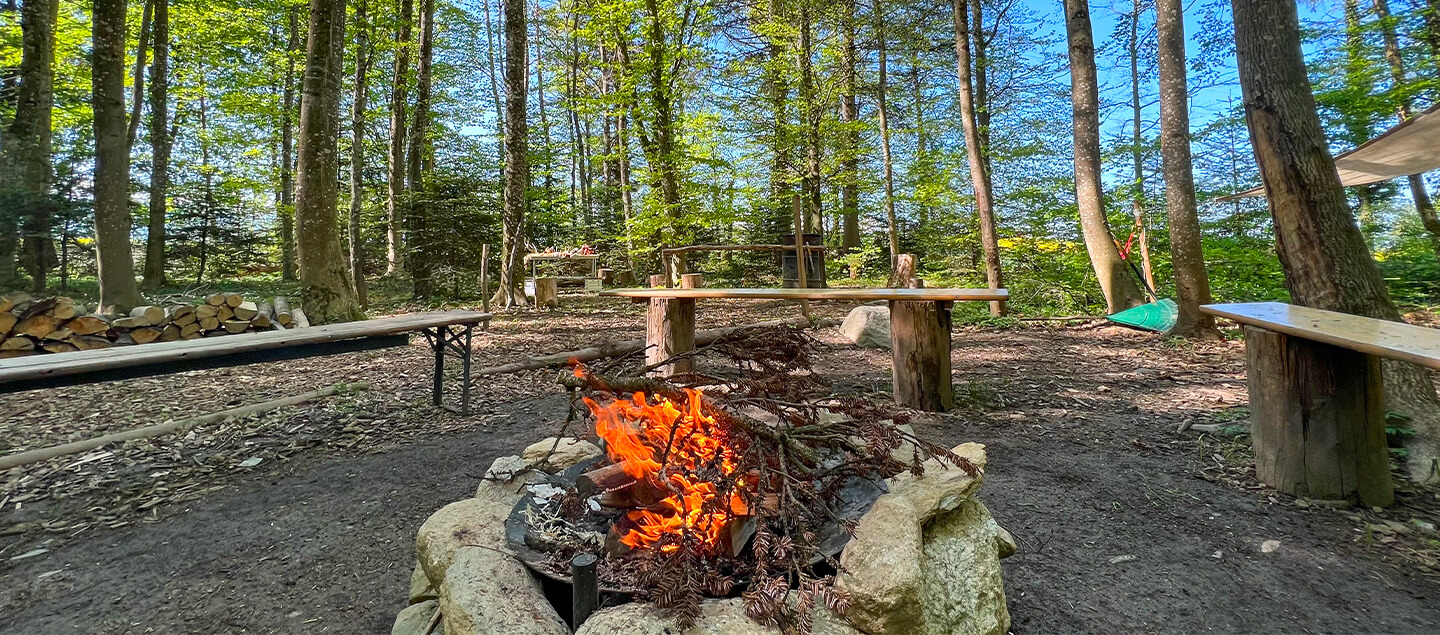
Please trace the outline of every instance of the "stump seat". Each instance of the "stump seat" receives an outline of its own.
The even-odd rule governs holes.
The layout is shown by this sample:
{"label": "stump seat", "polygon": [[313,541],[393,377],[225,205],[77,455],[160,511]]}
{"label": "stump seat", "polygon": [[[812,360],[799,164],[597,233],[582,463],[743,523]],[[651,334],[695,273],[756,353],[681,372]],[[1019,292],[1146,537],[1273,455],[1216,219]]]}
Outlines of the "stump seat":
{"label": "stump seat", "polygon": [[[955,301],[1005,301],[1009,298],[1007,289],[882,288],[878,289],[736,288],[653,288],[606,290],[600,295],[626,297],[638,302],[649,302],[647,325],[647,364],[654,364],[694,349],[695,301],[701,299],[750,299],[888,301],[891,318],[892,359],[894,376],[894,395],[897,404],[927,411],[944,411],[954,407],[950,354],[951,307]],[[687,356],[660,369],[666,376],[693,371],[693,361]]]}
{"label": "stump seat", "polygon": [[1440,369],[1440,330],[1282,303],[1263,303],[1204,305],[1201,312],[1239,322],[1244,329],[1252,437],[1259,480],[1286,493],[1320,499],[1348,499],[1372,506],[1389,506],[1394,500],[1386,439],[1381,359],[1394,359]]}

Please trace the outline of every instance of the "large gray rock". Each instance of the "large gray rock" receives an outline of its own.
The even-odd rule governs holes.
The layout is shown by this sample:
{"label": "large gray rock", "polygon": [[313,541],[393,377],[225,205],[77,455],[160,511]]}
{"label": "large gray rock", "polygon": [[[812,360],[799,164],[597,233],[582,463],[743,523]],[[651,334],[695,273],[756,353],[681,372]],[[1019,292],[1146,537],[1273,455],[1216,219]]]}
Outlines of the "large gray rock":
{"label": "large gray rock", "polygon": [[887,306],[866,306],[855,307],[847,316],[840,328],[841,334],[861,348],[889,349],[891,345],[890,313]]}
{"label": "large gray rock", "polygon": [[539,582],[518,560],[495,550],[477,547],[463,547],[456,552],[440,586],[439,604],[446,635],[569,635],[569,628],[546,598]]}
{"label": "large gray rock", "polygon": [[548,470],[552,472],[562,471],[580,462],[600,456],[602,451],[599,447],[589,441],[572,438],[561,438],[550,437],[526,447],[521,456],[527,464],[533,466],[538,464],[548,456]]}
{"label": "large gray rock", "polygon": [[[655,608],[653,604],[636,602],[604,609],[594,613],[574,635],[681,635],[681,631],[672,617],[666,612]],[[745,614],[743,600],[733,599],[706,600],[702,604],[702,617],[693,629],[684,631],[683,635],[779,635],[779,630],[767,628],[749,619]],[[822,608],[816,608],[813,635],[861,635],[863,634]]]}
{"label": "large gray rock", "polygon": [[[1000,527],[974,495],[983,480],[983,474],[971,477],[957,467],[950,468],[928,460],[924,477],[902,474],[889,481],[891,492],[881,497],[859,522],[855,535],[840,556],[843,573],[838,583],[851,594],[851,607],[847,616],[853,624],[870,635],[1003,635],[1010,625],[998,560],[1004,546]],[[965,444],[951,450],[983,470],[986,460],[983,444]]]}
{"label": "large gray rock", "polygon": [[414,604],[439,598],[436,591],[437,585],[431,582],[418,562],[417,562],[412,573],[409,596],[409,603]]}
{"label": "large gray rock", "polygon": [[454,558],[456,551],[465,546],[475,545],[503,549],[505,544],[504,523],[514,506],[514,501],[496,497],[483,497],[463,500],[450,504],[436,512],[422,525],[417,535],[417,555],[419,563],[428,579],[439,586],[439,581],[443,580]]}
{"label": "large gray rock", "polygon": [[428,635],[430,623],[438,607],[438,602],[434,600],[428,600],[423,602],[410,605],[398,613],[390,635]]}

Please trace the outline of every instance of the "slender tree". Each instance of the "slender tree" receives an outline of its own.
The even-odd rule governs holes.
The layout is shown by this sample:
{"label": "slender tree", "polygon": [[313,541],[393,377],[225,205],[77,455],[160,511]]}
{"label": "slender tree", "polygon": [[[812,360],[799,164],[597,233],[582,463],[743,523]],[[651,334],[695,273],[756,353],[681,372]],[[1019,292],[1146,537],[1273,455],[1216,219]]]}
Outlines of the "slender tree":
{"label": "slender tree", "polygon": [[884,186],[884,203],[887,219],[887,231],[892,267],[895,259],[900,253],[894,197],[893,178],[893,166],[887,108],[888,76],[887,61],[887,36],[883,0],[876,0],[874,7],[875,22],[874,26],[878,59],[877,110],[880,132]]}
{"label": "slender tree", "polygon": [[297,200],[295,214],[300,277],[306,313],[313,322],[322,323],[353,320],[361,316],[340,244],[337,217],[338,187],[338,114],[343,68],[345,0],[311,0],[300,121]]}
{"label": "slender tree", "polygon": [[1199,306],[1211,302],[1211,293],[1203,253],[1191,156],[1186,59],[1182,0],[1156,0],[1162,155],[1172,259],[1177,291],[1178,319],[1172,333],[1192,337],[1219,339],[1219,333],[1211,316],[1200,313]]}
{"label": "slender tree", "polygon": [[[0,188],[0,205],[7,197],[18,204],[2,205],[8,209],[1,213],[13,229],[15,221],[9,214],[17,211],[24,220],[24,262],[34,293],[43,292],[53,251],[50,240],[50,225],[55,201],[50,192],[53,177],[51,116],[54,97],[55,28],[58,8],[56,0],[29,0],[21,9],[22,53],[13,119],[4,134],[3,153],[0,160],[0,175],[11,181]],[[14,282],[14,235],[4,237],[7,248],[0,250],[0,285]]]}
{"label": "slender tree", "polygon": [[526,213],[529,178],[527,127],[526,53],[528,49],[525,0],[504,0],[505,72],[506,119],[505,128],[505,176],[502,221],[502,264],[499,294],[503,307],[523,306],[526,302],[521,284],[523,277],[523,258],[525,251],[524,225]]}
{"label": "slender tree", "polygon": [[94,209],[101,305],[103,309],[125,311],[143,301],[135,278],[130,239],[131,217],[129,206],[129,160],[126,136],[125,87],[126,0],[95,0],[92,15],[93,44],[92,63],[92,104],[95,136]]}
{"label": "slender tree", "polygon": [[406,172],[405,150],[406,144],[408,85],[410,54],[411,24],[414,12],[412,0],[400,0],[398,11],[398,24],[395,37],[395,58],[390,100],[390,132],[387,162],[387,275],[395,275],[403,264],[404,246],[402,236],[403,213],[407,189],[405,180]]}
{"label": "slender tree", "polygon": [[799,94],[801,105],[806,155],[806,161],[802,179],[802,197],[806,211],[804,223],[808,227],[796,228],[797,234],[806,233],[823,234],[823,223],[821,177],[822,146],[821,129],[821,112],[815,82],[813,41],[815,24],[810,0],[801,0],[797,65],[800,71]]}
{"label": "slender tree", "polygon": [[357,302],[362,308],[366,306],[367,300],[363,247],[361,240],[361,221],[364,201],[365,137],[366,115],[368,104],[367,77],[370,62],[369,51],[369,25],[367,13],[367,0],[357,0],[355,11],[356,31],[356,65],[352,111],[350,198],[348,228],[350,273],[355,289]]}
{"label": "slender tree", "polygon": [[[1393,83],[1393,89],[1401,94],[1398,100],[1399,119],[1403,122],[1413,118],[1413,103],[1409,96],[1404,93],[1409,82],[1401,53],[1394,19],[1390,13],[1388,0],[1374,0],[1374,7],[1379,20],[1384,40],[1385,57],[1390,70]],[[1440,258],[1440,217],[1429,194],[1422,174],[1414,174],[1407,177],[1414,204],[1425,229],[1429,233],[1432,247]]]}
{"label": "slender tree", "polygon": [[[150,69],[150,110],[149,133],[152,150],[145,264],[143,268],[143,286],[149,290],[163,286],[166,281],[166,218],[172,140],[169,135],[169,0],[154,0],[153,59]],[[288,163],[288,147],[282,154]]]}
{"label": "slender tree", "polygon": [[848,251],[859,249],[861,245],[859,222],[859,182],[860,130],[857,125],[858,114],[857,103],[857,83],[856,0],[844,0],[840,28],[842,36],[841,51],[842,92],[840,104],[840,120],[842,124],[842,183],[841,188],[842,248]]}
{"label": "slender tree", "polygon": [[1148,285],[1153,290],[1157,288],[1154,278],[1149,246],[1145,209],[1146,205],[1146,195],[1143,153],[1141,82],[1139,65],[1140,53],[1139,25],[1143,8],[1141,0],[1133,0],[1132,11],[1128,17],[1129,27],[1127,50],[1129,61],[1131,85],[1132,125],[1131,151],[1133,166],[1132,210],[1135,222],[1134,226],[1142,263],[1141,269]]}
{"label": "slender tree", "polygon": [[[980,227],[981,241],[986,267],[987,286],[991,289],[1000,289],[1003,285],[995,214],[993,208],[991,186],[986,174],[987,169],[983,157],[982,144],[975,111],[971,67],[969,10],[968,3],[981,0],[954,0],[953,12],[957,61],[957,100],[960,110],[967,157]],[[990,302],[991,315],[1000,316],[1005,315],[1005,305],[1001,302]]]}
{"label": "slender tree", "polygon": [[433,251],[437,246],[428,226],[429,204],[425,199],[424,173],[425,159],[429,146],[430,111],[432,94],[434,0],[421,0],[419,15],[419,41],[416,80],[416,99],[413,111],[407,156],[407,179],[410,190],[410,200],[405,216],[409,265],[415,297],[425,299],[433,293]]}
{"label": "slender tree", "polygon": [[1100,142],[1098,85],[1094,44],[1088,0],[1064,0],[1071,76],[1072,122],[1074,137],[1074,156],[1076,197],[1081,226],[1091,263],[1111,313],[1137,306],[1144,301],[1140,288],[1132,277],[1115,244],[1107,221],[1103,196]]}
{"label": "slender tree", "polygon": [[[1301,305],[1395,321],[1400,319],[1379,271],[1351,214],[1317,110],[1303,58],[1297,9],[1295,0],[1232,0],[1238,73],[1242,89],[1247,126],[1268,199],[1282,268],[1293,300]],[[1383,367],[1387,409],[1410,415],[1416,434],[1406,465],[1412,479],[1421,482],[1440,481],[1440,404],[1428,372],[1412,364],[1387,362]]]}
{"label": "slender tree", "polygon": [[287,11],[289,34],[287,45],[286,67],[284,83],[281,124],[282,144],[280,174],[280,193],[278,209],[280,224],[282,281],[298,280],[295,232],[295,144],[294,127],[298,106],[295,92],[296,58],[300,49],[299,12],[302,7],[294,6]]}

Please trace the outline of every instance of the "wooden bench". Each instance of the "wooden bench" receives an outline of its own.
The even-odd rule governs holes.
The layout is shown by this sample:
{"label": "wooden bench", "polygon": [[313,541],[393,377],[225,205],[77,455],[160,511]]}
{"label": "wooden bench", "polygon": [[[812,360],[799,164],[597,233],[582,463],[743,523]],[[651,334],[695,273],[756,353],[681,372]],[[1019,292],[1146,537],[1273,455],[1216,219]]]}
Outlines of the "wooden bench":
{"label": "wooden bench", "polygon": [[[701,299],[751,299],[888,301],[890,310],[894,390],[896,404],[928,411],[944,411],[954,407],[950,357],[951,305],[957,301],[1003,301],[1009,299],[1006,289],[883,288],[879,289],[745,289],[705,288],[687,289],[659,288],[655,289],[626,289],[603,291],[601,295],[628,297],[636,301],[649,301],[647,320],[647,363],[653,364],[694,349],[695,301]],[[662,369],[663,374],[670,375],[693,371],[693,361],[686,357]]]}
{"label": "wooden bench", "polygon": [[1259,480],[1285,493],[1320,499],[1357,499],[1364,505],[1389,506],[1394,499],[1389,466],[1380,360],[1389,357],[1440,370],[1440,330],[1269,301],[1265,303],[1209,305],[1200,308],[1204,313],[1237,321],[1244,329],[1252,437]]}
{"label": "wooden bench", "polygon": [[423,313],[295,329],[43,355],[0,360],[0,393],[127,379],[206,369],[312,357],[409,345],[409,333],[423,332],[435,355],[432,398],[435,405],[442,405],[442,386],[445,354],[450,353],[462,359],[462,383],[461,412],[469,412],[470,348],[474,327],[489,322],[491,314],[471,311],[446,311]]}

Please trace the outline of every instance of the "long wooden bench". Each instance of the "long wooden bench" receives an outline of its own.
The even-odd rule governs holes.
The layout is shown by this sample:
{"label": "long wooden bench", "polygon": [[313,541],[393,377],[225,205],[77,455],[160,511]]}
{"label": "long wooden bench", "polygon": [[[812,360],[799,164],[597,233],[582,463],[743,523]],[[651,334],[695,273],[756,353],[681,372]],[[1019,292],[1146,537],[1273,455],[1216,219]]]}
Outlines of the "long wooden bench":
{"label": "long wooden bench", "polygon": [[[654,364],[694,349],[695,301],[699,299],[887,300],[890,307],[894,392],[896,404],[928,411],[944,411],[954,407],[953,387],[951,383],[951,305],[957,301],[1003,301],[1009,298],[1006,289],[887,288],[874,289],[734,288],[702,288],[688,289],[659,288],[655,289],[624,289],[604,291],[601,295],[628,297],[636,301],[648,301],[647,328],[647,363]],[[666,375],[693,371],[693,360],[684,357],[662,369]]]}
{"label": "long wooden bench", "polygon": [[1364,505],[1389,506],[1394,500],[1385,430],[1385,417],[1380,360],[1389,357],[1440,370],[1440,330],[1281,303],[1259,303],[1207,305],[1201,311],[1238,322],[1244,329],[1252,437],[1259,480],[1283,492],[1320,499],[1358,499]]}
{"label": "long wooden bench", "polygon": [[188,371],[312,357],[409,345],[409,333],[424,333],[435,355],[432,398],[435,405],[442,405],[444,361],[447,352],[462,359],[461,412],[468,412],[471,362],[470,347],[475,326],[488,323],[492,314],[472,311],[448,311],[421,313],[288,330],[81,351],[0,360],[0,393],[127,379]]}

